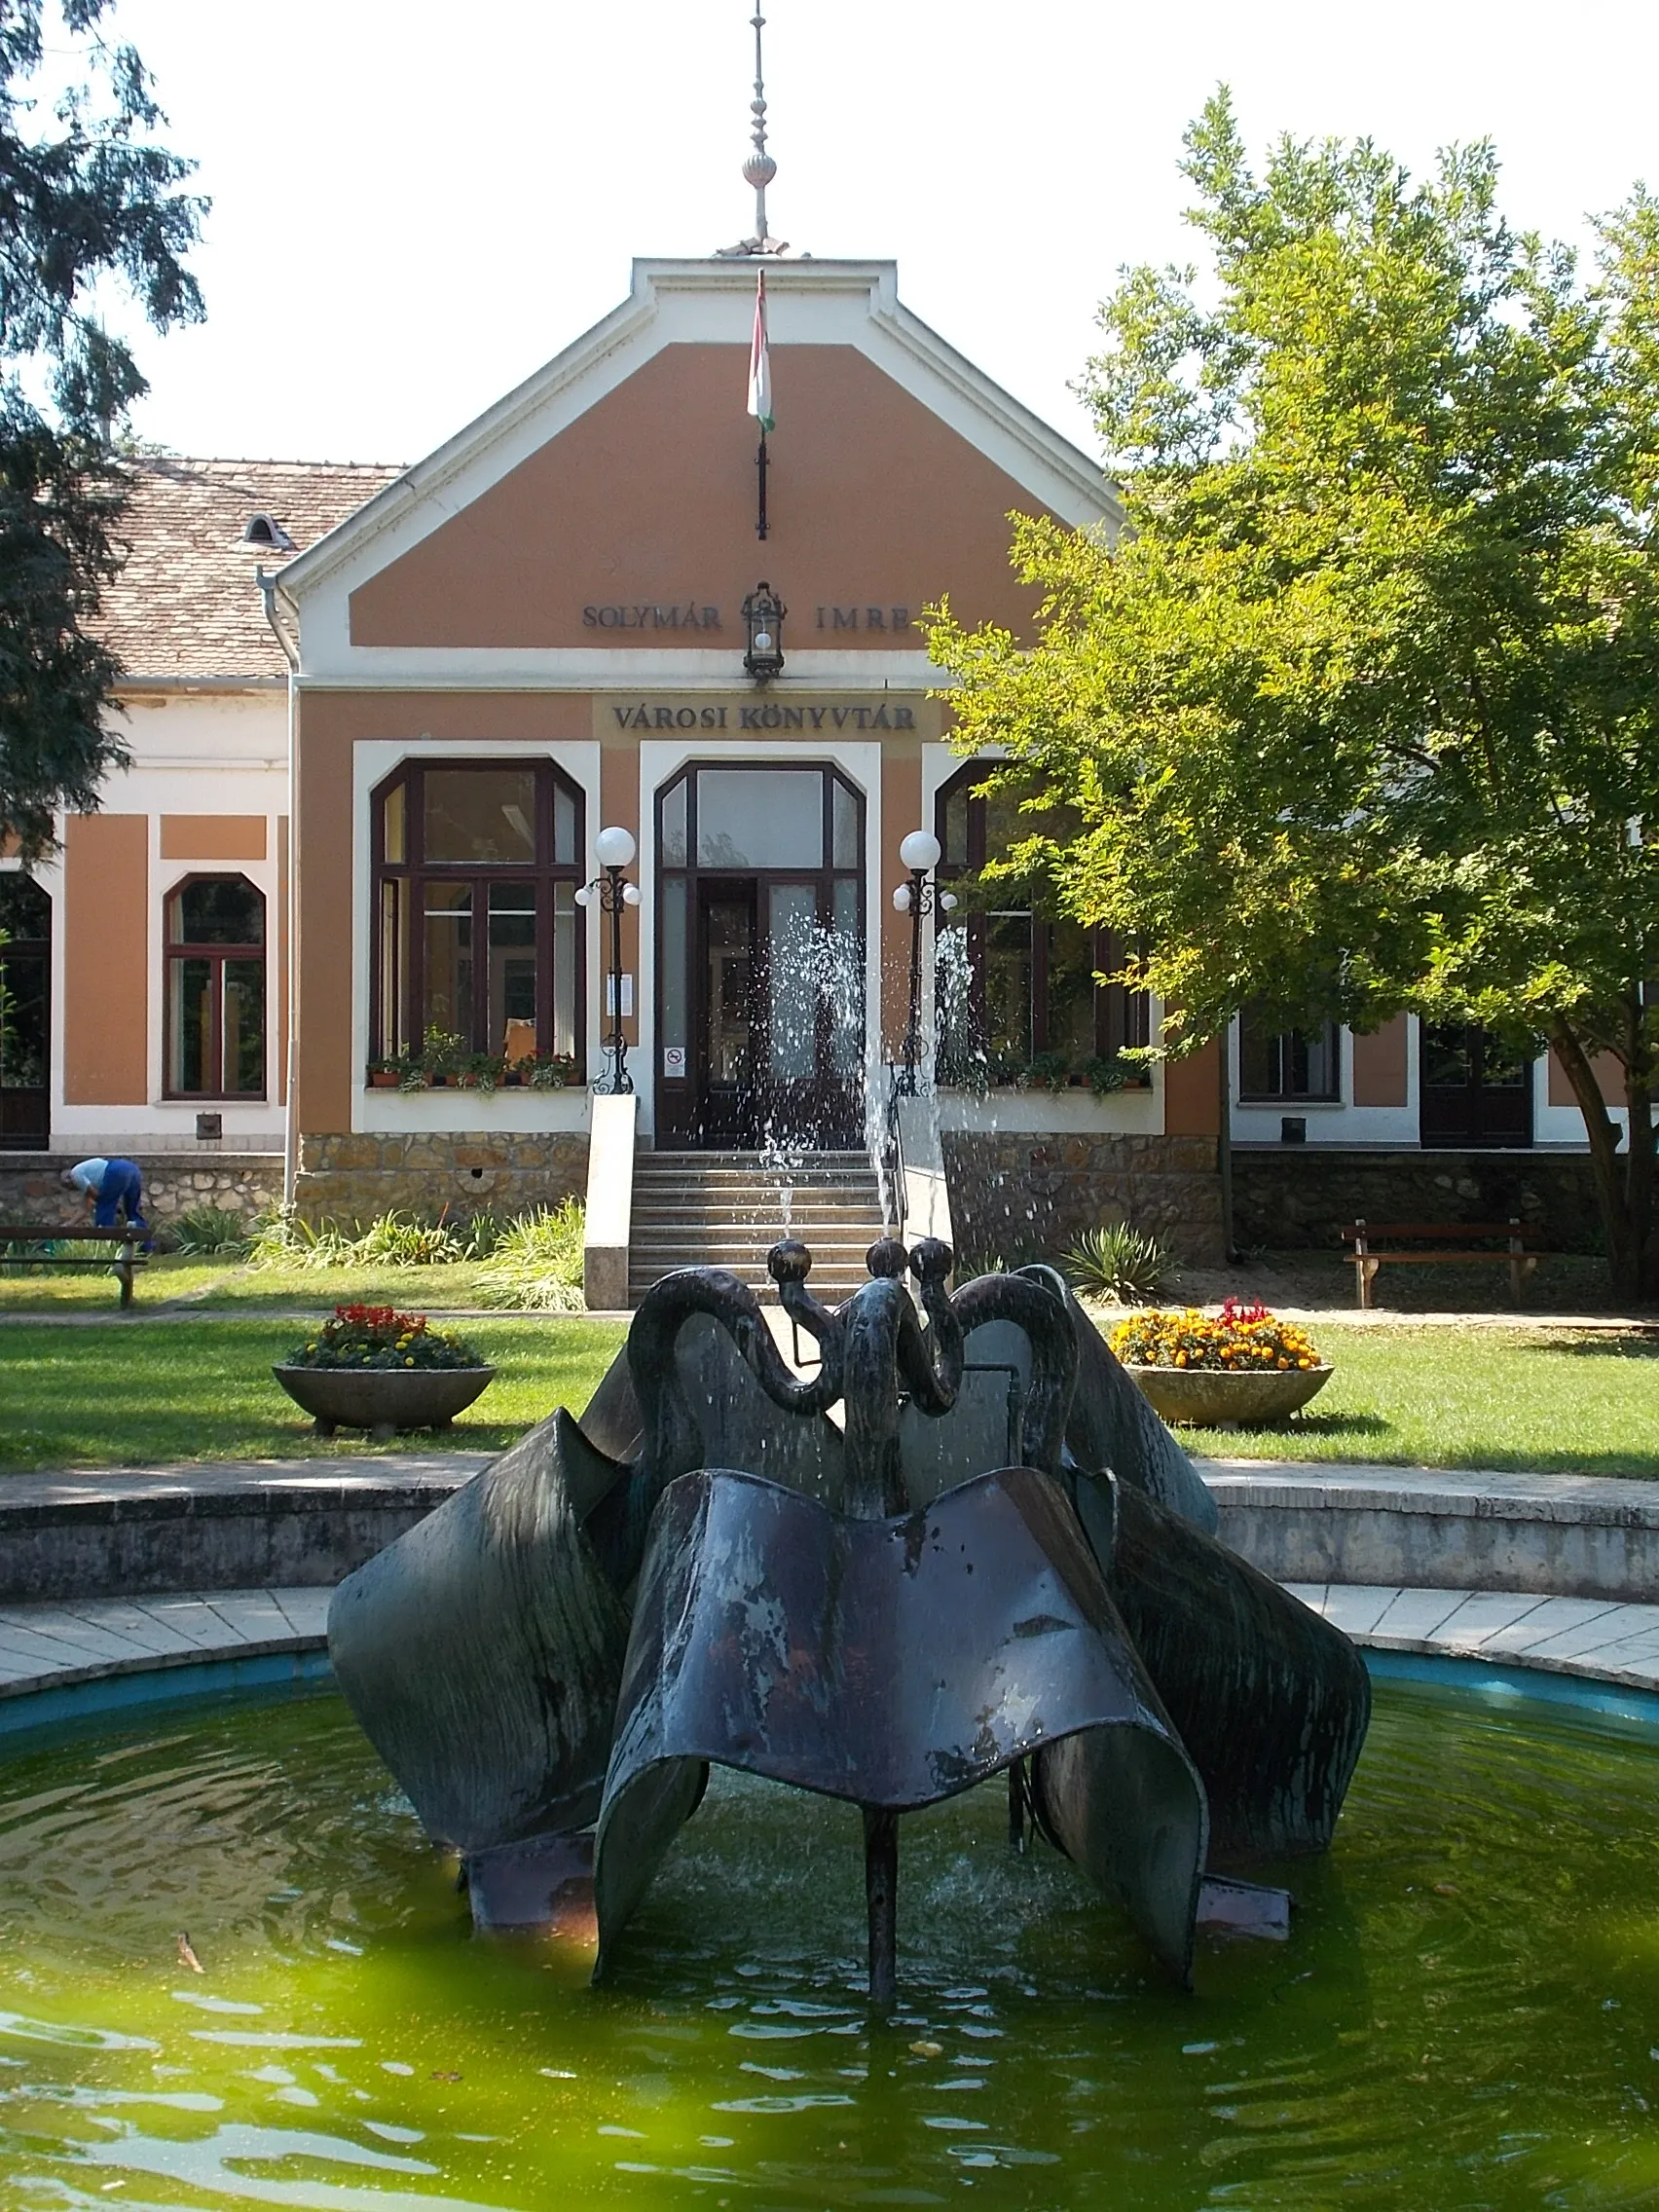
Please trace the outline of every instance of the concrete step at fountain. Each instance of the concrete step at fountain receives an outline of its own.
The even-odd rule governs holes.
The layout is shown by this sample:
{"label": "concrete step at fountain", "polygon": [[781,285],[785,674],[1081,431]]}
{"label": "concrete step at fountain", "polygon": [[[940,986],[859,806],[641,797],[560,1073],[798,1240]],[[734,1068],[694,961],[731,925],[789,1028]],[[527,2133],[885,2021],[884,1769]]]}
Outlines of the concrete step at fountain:
{"label": "concrete step at fountain", "polygon": [[783,1167],[755,1154],[658,1153],[641,1154],[636,1162],[630,1252],[630,1301],[634,1304],[662,1273],[689,1266],[721,1266],[759,1289],[767,1288],[765,1254],[780,1237],[791,1233],[805,1239],[814,1254],[811,1289],[827,1303],[838,1302],[865,1280],[864,1253],[884,1228],[878,1184],[866,1154],[806,1154]]}

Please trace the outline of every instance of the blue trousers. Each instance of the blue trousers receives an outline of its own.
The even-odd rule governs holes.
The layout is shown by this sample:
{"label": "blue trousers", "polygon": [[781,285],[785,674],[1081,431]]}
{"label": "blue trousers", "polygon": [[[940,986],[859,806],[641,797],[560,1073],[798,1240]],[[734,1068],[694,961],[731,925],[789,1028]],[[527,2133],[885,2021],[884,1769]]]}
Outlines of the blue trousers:
{"label": "blue trousers", "polygon": [[148,1232],[149,1226],[143,1215],[140,1171],[133,1162],[112,1160],[108,1164],[101,1188],[94,1202],[93,1227],[100,1229],[118,1228],[118,1211],[125,1211],[127,1226]]}

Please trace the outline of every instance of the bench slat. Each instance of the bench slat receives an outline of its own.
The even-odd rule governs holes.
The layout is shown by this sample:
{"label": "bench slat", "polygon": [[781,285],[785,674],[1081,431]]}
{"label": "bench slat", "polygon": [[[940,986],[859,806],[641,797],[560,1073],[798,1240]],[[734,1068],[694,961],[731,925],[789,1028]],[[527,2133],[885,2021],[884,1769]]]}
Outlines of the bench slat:
{"label": "bench slat", "polygon": [[1538,1234],[1523,1223],[1487,1224],[1469,1223],[1435,1224],[1408,1224],[1368,1222],[1346,1226],[1339,1233],[1344,1241],[1351,1241],[1360,1236],[1427,1237],[1441,1238],[1478,1236],[1534,1238]]}

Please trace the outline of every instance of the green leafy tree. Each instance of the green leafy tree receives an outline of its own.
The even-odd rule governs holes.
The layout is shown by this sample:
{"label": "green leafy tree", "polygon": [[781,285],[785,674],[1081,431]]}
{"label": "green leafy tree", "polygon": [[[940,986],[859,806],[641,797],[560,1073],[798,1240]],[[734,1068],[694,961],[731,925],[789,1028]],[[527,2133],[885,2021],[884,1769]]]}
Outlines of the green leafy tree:
{"label": "green leafy tree", "polygon": [[[1205,271],[1131,269],[1100,313],[1107,343],[1084,382],[1125,507],[1121,537],[1015,517],[1014,565],[1044,595],[1034,646],[995,627],[967,631],[941,608],[931,630],[966,750],[1000,746],[1032,809],[1066,799],[1083,825],[1063,846],[1038,832],[1017,861],[1048,867],[1071,910],[1148,947],[1131,972],[1172,1006],[1168,1049],[1190,1051],[1252,1001],[1287,1025],[1332,1016],[1369,1030],[1403,1009],[1554,1045],[1583,1111],[1615,1282],[1628,1297],[1659,1295],[1654,1192],[1659,929],[1659,206],[1641,190],[1601,228],[1601,266],[1586,282],[1570,254],[1504,224],[1491,146],[1451,151],[1419,182],[1371,143],[1277,143],[1258,176],[1222,92],[1187,133],[1190,219],[1208,246]],[[1630,1141],[1604,1107],[1597,1072],[1615,1066]]]}
{"label": "green leafy tree", "polygon": [[[128,345],[106,327],[101,311],[116,298],[131,300],[157,330],[201,318],[201,294],[182,258],[197,237],[205,203],[178,189],[193,166],[153,140],[164,120],[137,54],[100,35],[110,0],[60,0],[49,16],[40,0],[0,0],[0,830],[31,858],[52,846],[55,808],[93,809],[103,777],[127,756],[105,722],[119,665],[94,633],[101,590],[120,569],[124,479],[112,436],[146,383]],[[70,87],[48,105],[40,91],[50,28],[54,71],[68,47]]]}

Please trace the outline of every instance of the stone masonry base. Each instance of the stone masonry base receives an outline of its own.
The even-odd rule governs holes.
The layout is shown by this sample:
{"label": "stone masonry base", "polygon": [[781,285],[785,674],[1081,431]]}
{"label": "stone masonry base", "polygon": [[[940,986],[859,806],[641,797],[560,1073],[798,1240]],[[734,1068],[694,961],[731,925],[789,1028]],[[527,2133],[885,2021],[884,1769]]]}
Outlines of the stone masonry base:
{"label": "stone masonry base", "polygon": [[1084,1232],[1122,1221],[1160,1237],[1177,1259],[1189,1265],[1215,1265],[1222,1259],[1221,1195],[1215,1139],[1196,1136],[1019,1134],[944,1131],[942,1143],[953,1231],[959,1250],[971,1258],[1001,1257],[1010,1264],[1042,1257],[1058,1259]]}
{"label": "stone masonry base", "polygon": [[[283,1161],[280,1154],[219,1151],[204,1147],[195,1153],[129,1154],[140,1168],[147,1219],[157,1224],[167,1223],[189,1207],[210,1205],[239,1213],[246,1221],[281,1200]],[[62,1189],[59,1172],[98,1150],[91,1144],[85,1152],[0,1154],[0,1221],[28,1226],[80,1221],[84,1209],[78,1197]]]}
{"label": "stone masonry base", "polygon": [[539,1133],[302,1134],[294,1200],[302,1217],[312,1223],[365,1224],[389,1210],[464,1221],[485,1210],[506,1218],[584,1193],[589,1143],[585,1131]]}
{"label": "stone masonry base", "polygon": [[1544,1235],[1552,1249],[1598,1254],[1603,1246],[1588,1153],[1558,1153],[1539,1150],[1493,1151],[1361,1150],[1310,1144],[1275,1147],[1234,1147],[1235,1234],[1243,1247],[1338,1249],[1341,1228],[1361,1218],[1374,1223],[1493,1223],[1516,1217]]}

